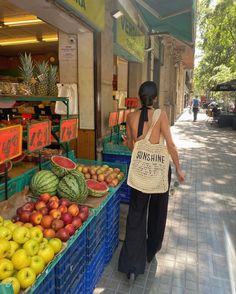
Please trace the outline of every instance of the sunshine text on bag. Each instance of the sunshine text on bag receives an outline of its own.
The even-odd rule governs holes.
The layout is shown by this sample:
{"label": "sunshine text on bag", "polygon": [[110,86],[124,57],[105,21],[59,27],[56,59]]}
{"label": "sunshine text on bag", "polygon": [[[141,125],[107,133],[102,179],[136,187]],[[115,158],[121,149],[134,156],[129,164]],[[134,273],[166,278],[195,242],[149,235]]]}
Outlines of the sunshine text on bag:
{"label": "sunshine text on bag", "polygon": [[136,159],[142,159],[147,161],[158,162],[164,163],[165,157],[161,155],[157,154],[152,154],[141,151],[140,150],[137,154]]}

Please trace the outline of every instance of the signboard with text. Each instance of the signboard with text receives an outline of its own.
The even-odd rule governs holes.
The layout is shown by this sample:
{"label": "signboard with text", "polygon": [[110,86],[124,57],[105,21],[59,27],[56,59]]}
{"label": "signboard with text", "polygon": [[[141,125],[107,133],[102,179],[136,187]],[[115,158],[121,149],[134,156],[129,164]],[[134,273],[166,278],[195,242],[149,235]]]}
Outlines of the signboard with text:
{"label": "signboard with text", "polygon": [[6,161],[14,158],[21,155],[22,153],[22,126],[20,125],[16,125],[7,127],[0,129],[0,164]]}
{"label": "signboard with text", "polygon": [[78,134],[78,122],[77,118],[72,118],[70,119],[65,119],[61,120],[60,125],[60,143],[68,142],[76,138],[77,138]]}
{"label": "signboard with text", "polygon": [[28,146],[28,151],[31,152],[37,150],[38,150],[51,144],[51,121],[47,120],[48,121],[44,121],[35,123],[28,124],[27,131],[28,129]]}

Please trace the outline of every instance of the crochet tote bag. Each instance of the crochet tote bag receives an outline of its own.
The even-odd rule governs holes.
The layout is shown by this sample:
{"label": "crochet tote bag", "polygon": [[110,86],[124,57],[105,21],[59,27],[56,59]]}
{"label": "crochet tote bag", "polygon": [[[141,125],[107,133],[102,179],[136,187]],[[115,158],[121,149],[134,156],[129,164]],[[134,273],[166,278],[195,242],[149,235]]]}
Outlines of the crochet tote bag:
{"label": "crochet tote bag", "polygon": [[150,143],[150,138],[153,128],[160,116],[161,110],[156,109],[153,114],[151,127],[149,129],[144,139],[135,142],[130,164],[127,183],[130,186],[144,193],[150,194],[157,193],[165,193],[168,189],[168,181],[169,159],[169,154],[167,148],[164,143],[164,139],[162,135],[160,136],[160,140],[159,144],[154,144]]}

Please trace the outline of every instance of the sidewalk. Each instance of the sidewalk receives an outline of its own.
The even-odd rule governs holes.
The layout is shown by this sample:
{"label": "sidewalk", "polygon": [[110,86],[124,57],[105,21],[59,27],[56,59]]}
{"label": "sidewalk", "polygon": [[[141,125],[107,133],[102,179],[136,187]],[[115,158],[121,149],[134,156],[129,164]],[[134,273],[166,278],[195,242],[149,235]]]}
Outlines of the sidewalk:
{"label": "sidewalk", "polygon": [[[167,224],[162,250],[156,255],[156,259],[147,267],[144,275],[138,277],[133,286],[129,286],[125,276],[117,271],[117,262],[121,245],[121,241],[111,262],[106,268],[94,294],[125,294],[130,293],[143,294],[236,294],[236,181],[236,131],[212,126],[204,113],[198,113],[198,122],[192,122],[192,115],[186,111],[179,118],[172,130],[173,137],[178,148],[183,169],[186,174],[186,182],[175,190],[170,197]],[[174,182],[174,176],[171,181]]]}

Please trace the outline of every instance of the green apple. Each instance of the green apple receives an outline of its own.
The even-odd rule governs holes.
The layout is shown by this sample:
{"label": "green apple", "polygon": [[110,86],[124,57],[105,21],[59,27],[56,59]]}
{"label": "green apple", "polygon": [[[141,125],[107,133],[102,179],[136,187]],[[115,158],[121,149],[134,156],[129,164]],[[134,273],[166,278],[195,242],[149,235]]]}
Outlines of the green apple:
{"label": "green apple", "polygon": [[48,244],[48,239],[44,238],[43,238],[40,245],[44,244]]}
{"label": "green apple", "polygon": [[11,258],[12,256],[19,247],[19,244],[14,241],[9,241],[10,243],[10,249],[9,249],[7,254],[6,256],[7,258]]}
{"label": "green apple", "polygon": [[13,255],[11,259],[11,260],[13,264],[15,269],[18,270],[22,269],[23,268],[28,267],[31,261],[31,259],[27,254],[26,250],[24,249],[18,249]]}
{"label": "green apple", "polygon": [[16,277],[9,277],[7,278],[1,281],[3,282],[0,283],[12,284],[13,289],[14,293],[14,294],[18,294],[20,291],[20,284]]}
{"label": "green apple", "polygon": [[16,227],[17,229],[17,225],[13,223],[10,223],[5,226],[6,227],[11,230],[12,233],[15,229]]}
{"label": "green apple", "polygon": [[44,260],[46,264],[50,262],[54,257],[54,251],[51,245],[47,244],[40,244],[40,248],[38,252],[38,255],[42,257]]}
{"label": "green apple", "polygon": [[22,269],[17,273],[17,278],[19,282],[22,289],[25,289],[29,287],[34,283],[36,279],[36,275],[33,269],[29,267],[26,267]]}
{"label": "green apple", "polygon": [[4,218],[0,215],[0,226],[2,226],[4,222]]}
{"label": "green apple", "polygon": [[36,275],[37,275],[43,271],[45,267],[45,263],[44,259],[40,256],[38,255],[36,255],[31,258],[30,269],[31,267],[34,271]]}
{"label": "green apple", "polygon": [[56,254],[61,251],[62,245],[62,241],[58,238],[53,238],[49,240],[49,244],[51,245],[53,249],[55,254]]}
{"label": "green apple", "polygon": [[14,266],[12,262],[9,259],[3,258],[1,259],[0,260],[0,280],[2,280],[6,278],[11,276],[14,270]]}
{"label": "green apple", "polygon": [[38,241],[35,240],[35,239],[31,239],[27,241],[26,241],[23,246],[23,250],[24,248],[29,256],[33,256],[37,254],[39,249],[39,245]]}
{"label": "green apple", "polygon": [[5,238],[6,240],[10,240],[12,238],[12,234],[11,230],[4,226],[1,226],[0,229],[0,238]]}
{"label": "green apple", "polygon": [[33,227],[29,229],[30,231],[30,235],[31,239],[35,239],[39,243],[41,242],[43,238],[43,234],[41,230],[39,230],[41,229],[37,227]]}
{"label": "green apple", "polygon": [[6,257],[11,247],[10,242],[7,240],[3,238],[0,238],[0,258],[2,258]]}
{"label": "green apple", "polygon": [[12,236],[14,241],[20,244],[23,244],[30,239],[30,233],[29,229],[23,226],[19,227],[17,225],[17,227],[13,232]]}
{"label": "green apple", "polygon": [[4,219],[3,226],[6,226],[14,222],[10,221],[12,220],[7,219],[5,221]]}

